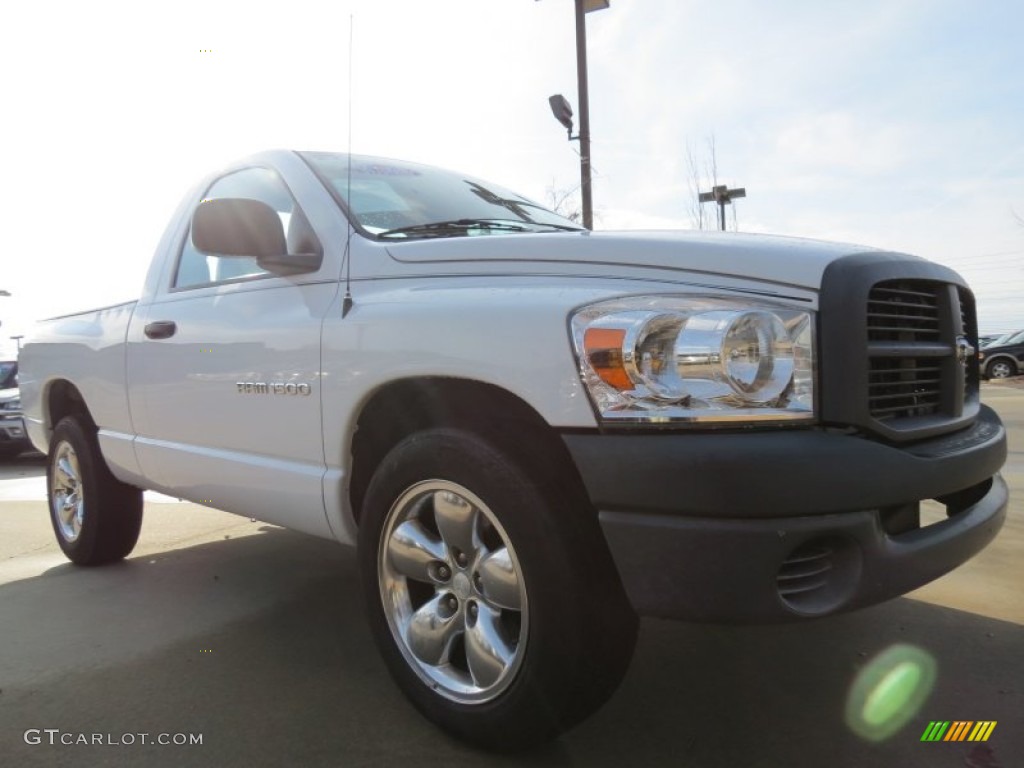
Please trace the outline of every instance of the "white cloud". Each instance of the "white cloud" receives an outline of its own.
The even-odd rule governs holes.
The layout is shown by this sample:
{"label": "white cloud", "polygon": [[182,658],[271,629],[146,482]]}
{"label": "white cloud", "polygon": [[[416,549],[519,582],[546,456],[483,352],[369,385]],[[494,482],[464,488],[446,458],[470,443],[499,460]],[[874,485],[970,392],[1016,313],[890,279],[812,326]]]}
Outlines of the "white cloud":
{"label": "white cloud", "polygon": [[838,172],[851,172],[864,175],[896,173],[911,161],[912,144],[906,128],[894,123],[880,125],[864,117],[841,111],[803,115],[789,121],[779,129],[775,149],[776,157],[772,158],[776,167],[785,166],[789,172],[800,173],[812,168],[819,177]]}

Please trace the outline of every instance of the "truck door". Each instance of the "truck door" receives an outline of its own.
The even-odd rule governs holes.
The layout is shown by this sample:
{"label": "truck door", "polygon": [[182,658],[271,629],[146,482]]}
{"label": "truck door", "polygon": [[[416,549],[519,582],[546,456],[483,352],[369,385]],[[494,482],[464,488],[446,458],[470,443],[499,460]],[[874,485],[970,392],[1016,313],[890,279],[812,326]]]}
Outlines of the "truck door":
{"label": "truck door", "polygon": [[[143,473],[166,493],[318,535],[331,536],[324,514],[321,482],[325,471],[321,425],[320,335],[322,322],[337,293],[336,260],[324,257],[317,272],[282,277],[259,268],[254,257],[205,255],[193,246],[190,225],[173,265],[156,294],[138,307],[128,333],[128,378],[137,454]],[[237,198],[259,200],[277,212],[287,235],[288,254],[323,252],[319,236],[280,175],[268,167],[250,167],[222,176],[209,187],[202,199]]]}

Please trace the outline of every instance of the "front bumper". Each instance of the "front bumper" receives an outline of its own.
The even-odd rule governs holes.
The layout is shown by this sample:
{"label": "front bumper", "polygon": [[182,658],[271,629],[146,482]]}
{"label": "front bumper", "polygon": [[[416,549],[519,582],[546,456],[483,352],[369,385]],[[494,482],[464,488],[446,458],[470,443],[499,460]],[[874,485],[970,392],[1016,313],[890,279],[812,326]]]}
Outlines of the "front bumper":
{"label": "front bumper", "polygon": [[[975,424],[961,432],[903,447],[821,430],[737,433],[596,435],[571,433],[563,436],[592,500],[627,594],[638,614],[708,621],[773,621],[830,614],[870,605],[908,592],[952,570],[986,546],[1003,526],[1009,493],[998,472],[1006,457],[1006,433],[994,412],[984,406]],[[917,502],[934,498],[947,505],[948,519],[921,528]]]}
{"label": "front bumper", "polygon": [[9,454],[19,451],[26,451],[33,448],[27,434],[23,418],[19,416],[7,416],[0,418],[0,453]]}

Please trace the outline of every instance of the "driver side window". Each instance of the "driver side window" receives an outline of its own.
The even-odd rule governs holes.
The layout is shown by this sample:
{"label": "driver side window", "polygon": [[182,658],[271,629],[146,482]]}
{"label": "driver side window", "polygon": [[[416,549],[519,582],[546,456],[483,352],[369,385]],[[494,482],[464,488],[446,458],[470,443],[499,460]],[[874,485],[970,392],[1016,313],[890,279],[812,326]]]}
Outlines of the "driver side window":
{"label": "driver side window", "polygon": [[[311,247],[319,247],[312,229],[303,213],[276,172],[268,168],[252,167],[225,175],[213,183],[203,199],[241,198],[260,201],[271,207],[281,219],[283,229],[287,234],[289,253],[309,252]],[[194,248],[191,226],[183,244],[172,286],[176,289],[197,287],[241,279],[263,276],[271,274],[258,266],[255,257],[229,257],[206,254]]]}

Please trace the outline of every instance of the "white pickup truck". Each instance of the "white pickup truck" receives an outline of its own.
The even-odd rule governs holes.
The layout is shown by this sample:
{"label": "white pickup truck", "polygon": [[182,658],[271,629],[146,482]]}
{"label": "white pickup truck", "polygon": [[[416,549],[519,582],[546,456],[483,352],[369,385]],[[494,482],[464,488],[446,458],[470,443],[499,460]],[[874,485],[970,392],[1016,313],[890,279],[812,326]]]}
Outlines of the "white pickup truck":
{"label": "white pickup truck", "polygon": [[[796,620],[850,610],[903,594],[955,568],[983,548],[1003,525],[1008,491],[998,472],[1006,457],[1005,431],[994,412],[980,403],[974,297],[957,273],[912,256],[805,240],[723,234],[590,232],[500,187],[463,175],[395,160],[324,153],[276,151],[253,156],[203,181],[183,200],[159,244],[139,301],[45,321],[22,351],[21,384],[28,431],[35,446],[48,453],[49,508],[58,543],[72,561],[88,566],[126,558],[138,539],[144,488],[357,546],[370,623],[392,675],[417,708],[445,729],[480,745],[507,749],[552,736],[587,716],[611,695],[629,664],[640,614],[719,622]],[[918,504],[933,498],[944,504],[949,518],[923,525]]]}

